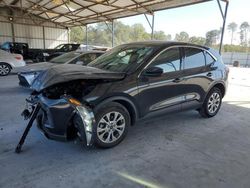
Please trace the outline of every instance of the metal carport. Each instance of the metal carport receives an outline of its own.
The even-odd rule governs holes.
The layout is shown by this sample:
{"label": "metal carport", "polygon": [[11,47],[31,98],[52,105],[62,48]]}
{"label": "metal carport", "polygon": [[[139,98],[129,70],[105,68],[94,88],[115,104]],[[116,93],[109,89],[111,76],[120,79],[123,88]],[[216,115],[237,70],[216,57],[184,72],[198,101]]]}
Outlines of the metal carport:
{"label": "metal carport", "polygon": [[[110,28],[112,32],[112,38],[114,38],[114,26],[113,22],[115,19],[144,14],[152,30],[152,38],[153,40],[154,26],[154,12],[161,10],[170,9],[185,6],[208,2],[213,0],[125,0],[54,0],[0,0],[0,8],[6,8],[10,11],[1,11],[0,16],[0,22],[16,23],[21,24],[26,24],[38,26],[60,28],[68,29],[68,28],[76,26],[86,26],[86,30],[89,23],[90,24],[100,22],[112,22],[112,28]],[[223,19],[223,23],[221,39],[221,44],[222,45],[228,6],[229,2],[228,0],[216,0]],[[224,11],[221,2],[225,2],[225,9]],[[152,21],[149,20],[148,15],[152,15]],[[221,45],[219,50],[221,51]]]}

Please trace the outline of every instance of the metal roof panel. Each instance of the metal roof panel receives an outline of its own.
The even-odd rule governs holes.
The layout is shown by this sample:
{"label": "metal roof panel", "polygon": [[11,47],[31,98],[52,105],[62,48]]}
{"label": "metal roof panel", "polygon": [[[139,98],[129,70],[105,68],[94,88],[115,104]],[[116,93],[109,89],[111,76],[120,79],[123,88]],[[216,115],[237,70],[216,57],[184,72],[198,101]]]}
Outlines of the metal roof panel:
{"label": "metal roof panel", "polygon": [[[212,0],[125,0],[60,0],[22,0],[14,4],[9,1],[0,1],[0,7],[7,7],[11,9],[21,9],[24,13],[28,12],[42,18],[49,19],[53,22],[56,23],[56,22],[61,23],[65,20],[64,27],[70,27],[75,25],[79,25],[80,22],[82,25],[104,21],[109,21],[115,19],[136,15],[143,14],[152,14],[156,11],[184,6],[192,5],[197,3],[201,3],[210,1]],[[56,15],[54,16],[48,16],[46,15]],[[228,0],[221,0],[226,1]]]}

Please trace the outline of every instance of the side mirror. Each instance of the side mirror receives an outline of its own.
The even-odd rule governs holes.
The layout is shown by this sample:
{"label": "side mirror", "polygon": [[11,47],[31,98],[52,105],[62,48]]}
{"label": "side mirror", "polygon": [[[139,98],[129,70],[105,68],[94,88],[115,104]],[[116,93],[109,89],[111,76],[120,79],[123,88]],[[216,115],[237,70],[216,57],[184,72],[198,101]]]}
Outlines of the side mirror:
{"label": "side mirror", "polygon": [[83,65],[85,63],[82,61],[78,61],[77,60],[76,65]]}
{"label": "side mirror", "polygon": [[163,69],[159,67],[150,67],[148,68],[144,71],[143,75],[151,77],[157,77],[162,75],[163,73]]}

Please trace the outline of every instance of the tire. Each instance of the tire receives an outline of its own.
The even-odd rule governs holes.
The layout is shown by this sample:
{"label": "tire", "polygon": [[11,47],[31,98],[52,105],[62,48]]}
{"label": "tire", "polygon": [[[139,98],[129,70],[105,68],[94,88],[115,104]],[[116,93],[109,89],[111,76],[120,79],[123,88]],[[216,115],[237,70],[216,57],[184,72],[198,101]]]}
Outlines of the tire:
{"label": "tire", "polygon": [[[95,110],[96,125],[95,136],[95,144],[97,147],[106,148],[110,148],[115,146],[119,144],[125,137],[128,131],[128,129],[131,123],[131,119],[129,113],[126,108],[122,105],[118,103],[114,102],[111,102],[107,104],[100,107]],[[114,121],[114,117],[116,120],[118,121]]]}
{"label": "tire", "polygon": [[7,76],[11,71],[11,66],[9,64],[5,63],[0,63],[0,76]]}
{"label": "tire", "polygon": [[202,106],[199,110],[200,115],[205,118],[209,118],[213,117],[217,114],[220,109],[222,101],[222,94],[219,88],[215,87],[211,89],[206,97],[206,98]]}

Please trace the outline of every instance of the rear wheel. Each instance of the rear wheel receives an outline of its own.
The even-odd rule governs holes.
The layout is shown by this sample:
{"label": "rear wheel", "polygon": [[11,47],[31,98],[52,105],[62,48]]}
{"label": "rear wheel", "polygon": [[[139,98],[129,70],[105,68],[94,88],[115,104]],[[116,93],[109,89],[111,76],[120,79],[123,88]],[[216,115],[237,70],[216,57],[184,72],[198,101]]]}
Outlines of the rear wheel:
{"label": "rear wheel", "polygon": [[216,86],[209,91],[209,92],[205,100],[201,109],[199,109],[199,112],[202,117],[209,118],[215,116],[218,112],[221,106],[222,98],[222,94],[220,90]]}
{"label": "rear wheel", "polygon": [[9,65],[6,63],[0,63],[0,76],[6,76],[11,72],[11,68],[10,65]]}
{"label": "rear wheel", "polygon": [[112,102],[96,110],[96,133],[96,139],[95,144],[100,147],[107,148],[113,147],[120,143],[125,137],[127,133],[128,129],[130,125],[130,117],[129,113],[125,107],[120,104],[115,102]]}

